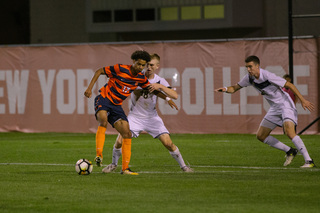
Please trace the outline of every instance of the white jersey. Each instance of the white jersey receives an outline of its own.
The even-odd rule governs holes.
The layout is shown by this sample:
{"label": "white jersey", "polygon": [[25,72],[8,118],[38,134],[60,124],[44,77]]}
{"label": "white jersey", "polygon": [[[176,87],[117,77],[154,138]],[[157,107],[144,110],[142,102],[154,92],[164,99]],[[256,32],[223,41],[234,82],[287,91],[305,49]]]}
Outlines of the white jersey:
{"label": "white jersey", "polygon": [[248,74],[243,77],[238,83],[239,86],[243,87],[252,86],[259,91],[262,96],[267,100],[271,107],[272,108],[279,110],[285,108],[292,108],[296,109],[294,103],[288,94],[281,89],[285,86],[286,80],[278,76],[273,73],[266,70],[260,68],[260,74],[259,79],[257,79],[253,77]]}
{"label": "white jersey", "polygon": [[[136,95],[133,94],[135,93],[131,93],[131,97],[130,102],[131,100],[131,106],[129,114],[140,117],[151,117],[158,116],[156,108],[157,98],[158,98],[156,95],[152,94],[148,94],[148,98],[144,98],[142,95],[136,102]],[[148,79],[150,83],[159,83],[167,87],[169,87],[170,86],[168,82],[163,78],[161,77],[156,74],[154,74],[154,78],[152,79]],[[138,87],[137,89],[142,89]]]}
{"label": "white jersey", "polygon": [[[141,132],[145,131],[149,134],[154,138],[158,138],[161,134],[169,134],[169,132],[166,128],[162,120],[158,115],[156,108],[157,96],[153,94],[148,94],[147,98],[140,96],[136,102],[136,95],[133,93],[131,93],[131,106],[130,111],[128,115],[128,119],[131,132],[133,137],[138,137]],[[148,79],[150,83],[159,83],[169,88],[168,82],[163,78],[155,74],[153,79]],[[137,88],[140,89],[142,88]]]}

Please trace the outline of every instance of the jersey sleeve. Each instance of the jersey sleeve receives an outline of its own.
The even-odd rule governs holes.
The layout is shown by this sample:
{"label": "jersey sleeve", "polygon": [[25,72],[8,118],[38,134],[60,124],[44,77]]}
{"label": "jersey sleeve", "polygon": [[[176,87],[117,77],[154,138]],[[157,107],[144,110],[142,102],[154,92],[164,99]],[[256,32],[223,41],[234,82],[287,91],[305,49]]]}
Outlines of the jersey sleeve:
{"label": "jersey sleeve", "polygon": [[106,66],[108,67],[103,67],[104,71],[106,76],[110,78],[113,77],[111,69],[112,70],[114,70],[114,67],[112,66]]}
{"label": "jersey sleeve", "polygon": [[142,89],[143,87],[143,89],[148,87],[150,83],[146,77],[145,76],[145,80],[141,83],[139,85]]}
{"label": "jersey sleeve", "polygon": [[164,85],[166,87],[170,87],[169,83],[163,78],[160,79],[160,84]]}
{"label": "jersey sleeve", "polygon": [[249,74],[246,74],[238,83],[239,86],[242,87],[246,87],[251,85],[250,81],[249,80],[249,76],[250,78]]}
{"label": "jersey sleeve", "polygon": [[278,76],[275,74],[271,72],[268,72],[268,76],[267,78],[269,82],[280,87],[284,87],[284,85],[285,85],[287,81],[283,78]]}

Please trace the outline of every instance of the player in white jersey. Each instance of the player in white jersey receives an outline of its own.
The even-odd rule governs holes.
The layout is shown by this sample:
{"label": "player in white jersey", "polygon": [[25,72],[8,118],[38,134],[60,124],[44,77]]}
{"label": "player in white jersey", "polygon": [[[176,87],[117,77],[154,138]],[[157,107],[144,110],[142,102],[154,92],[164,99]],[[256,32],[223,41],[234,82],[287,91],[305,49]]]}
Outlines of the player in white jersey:
{"label": "player in white jersey", "polygon": [[[258,140],[282,151],[286,152],[286,160],[283,166],[286,166],[290,164],[298,151],[304,156],[305,164],[301,168],[307,168],[316,167],[313,161],[310,157],[302,139],[296,134],[297,116],[297,111],[293,101],[288,94],[281,89],[284,87],[290,89],[300,101],[303,108],[313,112],[314,108],[314,105],[305,99],[303,97],[296,87],[291,83],[280,77],[266,70],[260,68],[260,59],[256,56],[248,56],[245,61],[248,74],[243,77],[236,85],[217,89],[214,91],[221,92],[233,93],[244,87],[252,86],[260,92],[270,105],[270,108],[261,123],[256,135]],[[271,131],[278,126],[283,127],[285,134],[290,138],[297,149],[295,149],[286,145],[270,135]]]}
{"label": "player in white jersey", "polygon": [[[145,90],[137,89],[131,95],[131,106],[130,111],[128,115],[128,119],[131,132],[133,137],[138,137],[141,132],[144,131],[151,135],[154,138],[158,138],[162,143],[168,150],[171,155],[178,163],[183,172],[193,172],[193,169],[192,169],[186,165],[178,148],[172,141],[170,137],[169,132],[165,126],[162,120],[159,116],[156,109],[157,97],[156,95],[150,93]],[[168,96],[167,101],[171,98],[176,100],[178,96],[176,91],[170,87],[169,83],[163,78],[154,73],[159,68],[160,58],[157,54],[151,54],[151,60],[148,64],[145,74],[151,84],[152,89],[150,89],[150,92],[157,90],[163,92]],[[122,136],[119,134],[116,141],[114,145],[113,152],[112,163],[103,169],[102,172],[107,173],[114,171],[117,167],[118,161],[121,156]]]}

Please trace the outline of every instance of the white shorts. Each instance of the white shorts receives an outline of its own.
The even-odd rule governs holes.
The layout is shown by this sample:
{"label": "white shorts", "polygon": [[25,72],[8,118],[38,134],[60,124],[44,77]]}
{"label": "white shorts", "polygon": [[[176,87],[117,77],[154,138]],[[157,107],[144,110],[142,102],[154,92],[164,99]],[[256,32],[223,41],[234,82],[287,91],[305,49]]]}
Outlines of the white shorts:
{"label": "white shorts", "polygon": [[134,116],[129,114],[128,117],[129,124],[131,132],[133,137],[138,137],[141,132],[144,131],[151,135],[154,138],[158,138],[160,135],[165,134],[169,134],[169,132],[166,128],[162,120],[159,116],[155,116],[150,118],[137,118],[137,116]]}
{"label": "white shorts", "polygon": [[282,127],[285,120],[291,120],[296,126],[297,124],[297,110],[294,108],[285,108],[281,110],[278,110],[271,107],[265,116],[260,124],[260,126],[263,126],[272,129],[276,128],[277,126]]}

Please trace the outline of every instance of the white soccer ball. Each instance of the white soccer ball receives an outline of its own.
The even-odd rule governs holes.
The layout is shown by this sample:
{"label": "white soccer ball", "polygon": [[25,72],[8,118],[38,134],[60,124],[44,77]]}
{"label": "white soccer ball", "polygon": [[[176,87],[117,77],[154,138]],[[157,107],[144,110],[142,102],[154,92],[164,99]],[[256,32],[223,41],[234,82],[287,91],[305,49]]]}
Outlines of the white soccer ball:
{"label": "white soccer ball", "polygon": [[76,172],[80,175],[88,175],[92,172],[93,168],[92,162],[86,159],[81,159],[77,161],[75,167]]}

